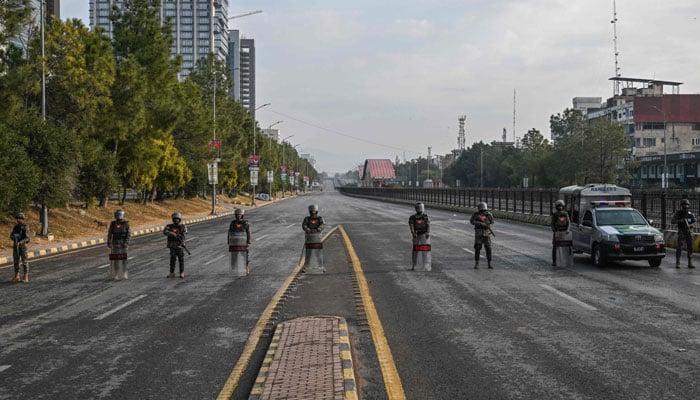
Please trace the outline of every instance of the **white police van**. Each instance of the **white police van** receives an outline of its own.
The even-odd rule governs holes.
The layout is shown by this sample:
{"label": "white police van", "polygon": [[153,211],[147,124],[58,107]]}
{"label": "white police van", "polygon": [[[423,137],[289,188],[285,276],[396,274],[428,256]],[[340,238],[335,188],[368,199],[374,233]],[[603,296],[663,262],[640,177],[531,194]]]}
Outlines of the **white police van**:
{"label": "white police van", "polygon": [[594,265],[604,266],[608,260],[647,260],[650,266],[658,268],[665,254],[665,244],[662,232],[651,226],[638,210],[631,207],[631,193],[628,189],[609,184],[590,184],[583,186],[568,186],[560,189],[559,198],[565,202],[571,221],[572,244],[575,252],[590,254]]}

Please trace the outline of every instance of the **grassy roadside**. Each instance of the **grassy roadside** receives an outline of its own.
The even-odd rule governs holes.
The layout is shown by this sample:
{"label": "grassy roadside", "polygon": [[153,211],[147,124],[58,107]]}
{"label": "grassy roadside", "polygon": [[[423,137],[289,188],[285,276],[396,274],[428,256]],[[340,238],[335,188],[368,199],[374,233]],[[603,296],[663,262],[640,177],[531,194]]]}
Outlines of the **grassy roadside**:
{"label": "grassy roadside", "polygon": [[[211,213],[211,199],[194,198],[196,199],[171,199],[143,204],[127,200],[123,205],[116,202],[109,202],[105,208],[95,207],[87,208],[71,205],[63,208],[49,209],[49,231],[54,237],[52,242],[36,234],[41,231],[41,225],[39,220],[40,208],[35,206],[24,212],[26,216],[26,223],[30,226],[31,238],[30,246],[36,246],[102,235],[106,235],[109,224],[114,218],[114,212],[119,209],[124,210],[132,230],[148,225],[169,221],[171,213],[178,212],[182,213],[184,219],[197,215]],[[12,228],[16,223],[13,215],[2,215],[0,219],[0,251],[13,249],[10,235]],[[250,198],[246,196],[239,196],[232,198],[220,194],[217,198],[217,210],[225,211],[236,205],[250,206]]]}

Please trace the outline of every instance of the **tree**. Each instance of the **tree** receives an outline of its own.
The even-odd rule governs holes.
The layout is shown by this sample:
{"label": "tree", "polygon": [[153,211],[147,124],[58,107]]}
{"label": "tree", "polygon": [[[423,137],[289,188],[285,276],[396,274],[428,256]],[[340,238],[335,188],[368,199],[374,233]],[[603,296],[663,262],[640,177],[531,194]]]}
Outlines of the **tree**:
{"label": "tree", "polygon": [[40,170],[32,161],[27,151],[29,144],[29,137],[23,135],[17,128],[22,123],[9,121],[0,121],[0,150],[0,170],[4,171],[0,176],[0,197],[0,212],[16,212],[26,210],[38,191],[40,180]]}

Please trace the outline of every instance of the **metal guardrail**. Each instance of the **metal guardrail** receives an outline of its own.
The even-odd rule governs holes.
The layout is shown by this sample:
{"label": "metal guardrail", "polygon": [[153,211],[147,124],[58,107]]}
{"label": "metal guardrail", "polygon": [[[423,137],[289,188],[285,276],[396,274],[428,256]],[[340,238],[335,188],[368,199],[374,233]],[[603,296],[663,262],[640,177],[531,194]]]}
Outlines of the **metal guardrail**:
{"label": "metal guardrail", "polygon": [[[479,202],[485,201],[491,209],[508,212],[537,215],[550,215],[554,209],[554,203],[558,198],[558,189],[531,189],[515,188],[511,189],[497,188],[375,188],[339,187],[340,192],[350,194],[408,201],[421,201],[427,204],[435,204],[476,209]],[[681,199],[687,199],[692,203],[690,208],[696,216],[700,214],[700,193],[680,191],[648,191],[632,190],[632,207],[637,208],[652,225],[663,230],[674,229],[670,224],[673,215],[680,206]]]}

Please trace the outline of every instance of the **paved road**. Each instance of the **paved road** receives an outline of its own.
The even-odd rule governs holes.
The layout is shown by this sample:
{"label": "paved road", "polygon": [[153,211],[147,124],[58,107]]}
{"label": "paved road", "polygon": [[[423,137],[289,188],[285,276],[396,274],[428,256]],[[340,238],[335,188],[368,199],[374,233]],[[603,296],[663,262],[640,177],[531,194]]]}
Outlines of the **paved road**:
{"label": "paved road", "polygon": [[[328,225],[342,224],[357,253],[408,399],[594,399],[700,398],[696,375],[700,369],[699,272],[674,268],[668,258],[660,268],[650,268],[644,263],[626,262],[598,270],[581,254],[569,269],[551,268],[548,228],[497,221],[494,243],[494,270],[473,270],[473,238],[467,215],[428,209],[433,225],[433,272],[410,272],[410,239],[407,223],[412,207],[344,197],[331,191],[292,199],[247,212],[253,227],[253,276],[232,278],[226,271],[225,234],[228,218],[190,226],[192,256],[187,259],[186,279],[167,280],[167,255],[162,234],[138,238],[131,248],[131,280],[108,283],[104,247],[33,262],[33,281],[29,286],[2,284],[0,294],[0,398],[98,398],[209,399],[216,396],[240,356],[246,339],[271,298],[295,267],[301,250],[300,223],[310,202],[318,204]],[[349,293],[339,290],[327,295],[334,312],[348,319],[361,397],[371,399],[387,397],[368,329],[357,315]],[[282,319],[326,311],[303,300],[313,287],[332,286],[331,277],[300,278],[298,294],[287,301]],[[249,371],[236,398],[253,382]],[[0,280],[9,280],[10,270],[0,271]]]}

